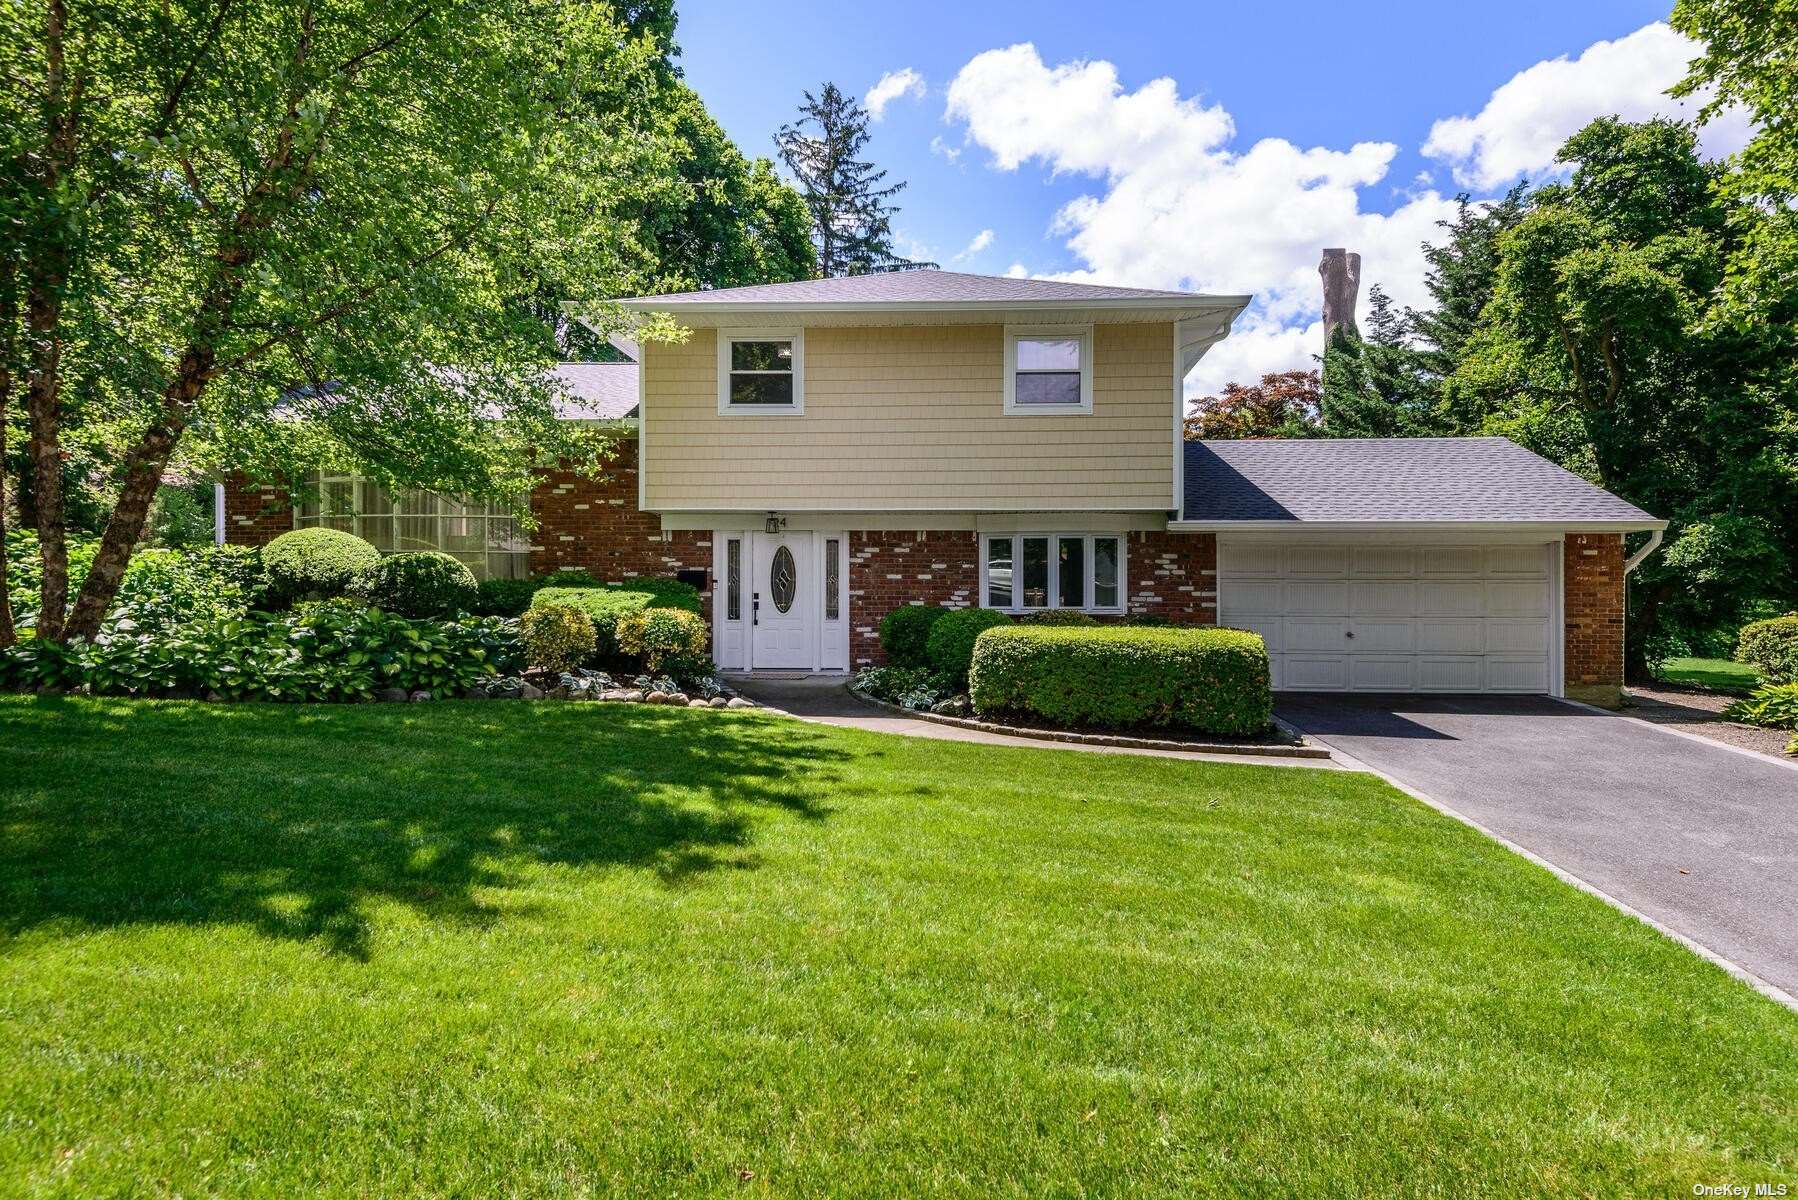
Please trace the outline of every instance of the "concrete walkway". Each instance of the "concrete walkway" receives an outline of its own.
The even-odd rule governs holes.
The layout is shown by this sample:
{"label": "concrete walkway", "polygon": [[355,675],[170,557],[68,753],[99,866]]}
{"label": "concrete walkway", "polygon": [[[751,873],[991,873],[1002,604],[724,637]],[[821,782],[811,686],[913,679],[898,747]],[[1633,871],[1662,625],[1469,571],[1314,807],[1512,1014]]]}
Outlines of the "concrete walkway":
{"label": "concrete walkway", "polygon": [[891,712],[866,704],[850,693],[842,680],[823,678],[802,679],[734,678],[730,682],[741,694],[767,707],[801,719],[834,726],[933,739],[1093,753],[1132,754],[1234,764],[1341,769],[1333,759],[1299,759],[1273,756],[1176,751],[1080,744],[1012,736],[940,724]]}

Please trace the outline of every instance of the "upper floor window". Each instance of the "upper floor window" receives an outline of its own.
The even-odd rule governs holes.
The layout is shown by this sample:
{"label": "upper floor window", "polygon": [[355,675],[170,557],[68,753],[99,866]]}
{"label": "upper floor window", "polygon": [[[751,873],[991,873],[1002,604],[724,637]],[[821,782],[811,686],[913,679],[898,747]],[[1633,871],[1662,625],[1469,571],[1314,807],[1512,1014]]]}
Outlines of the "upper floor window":
{"label": "upper floor window", "polygon": [[1006,332],[1004,412],[1011,413],[1046,414],[1091,413],[1093,405],[1092,356],[1092,330],[1090,326],[1030,328],[1009,327]]}
{"label": "upper floor window", "polygon": [[528,574],[528,540],[518,531],[516,519],[505,507],[467,498],[442,496],[422,490],[389,490],[374,481],[346,474],[325,473],[315,477],[315,496],[295,510],[295,527],[323,526],[357,534],[384,553],[429,550],[442,551],[466,563],[478,578],[525,578]]}
{"label": "upper floor window", "polygon": [[759,414],[804,412],[803,331],[719,331],[718,339],[719,413],[744,413]]}

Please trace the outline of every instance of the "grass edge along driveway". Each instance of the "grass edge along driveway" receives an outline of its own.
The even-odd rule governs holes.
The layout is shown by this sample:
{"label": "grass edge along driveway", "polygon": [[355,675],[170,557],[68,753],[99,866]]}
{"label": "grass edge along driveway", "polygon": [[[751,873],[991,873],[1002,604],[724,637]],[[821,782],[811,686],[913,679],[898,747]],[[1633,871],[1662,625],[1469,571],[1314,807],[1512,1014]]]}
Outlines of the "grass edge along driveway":
{"label": "grass edge along driveway", "polygon": [[0,1192],[8,1194],[999,1194],[1691,1194],[1692,1186],[1792,1181],[1798,1170],[1798,1020],[1677,945],[1369,776],[883,737],[756,714],[526,703],[295,707],[2,697],[0,711]]}

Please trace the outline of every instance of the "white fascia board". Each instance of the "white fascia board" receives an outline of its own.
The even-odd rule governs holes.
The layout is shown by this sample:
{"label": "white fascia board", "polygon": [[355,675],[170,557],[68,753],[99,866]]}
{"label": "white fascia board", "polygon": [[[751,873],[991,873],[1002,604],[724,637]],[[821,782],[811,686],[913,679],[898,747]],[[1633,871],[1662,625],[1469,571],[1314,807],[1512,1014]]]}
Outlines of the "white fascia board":
{"label": "white fascia board", "polygon": [[634,312],[666,312],[676,315],[682,312],[732,313],[773,312],[802,313],[865,312],[926,312],[949,311],[991,312],[1010,310],[1049,312],[1060,310],[1119,310],[1162,309],[1186,311],[1197,317],[1222,311],[1240,311],[1252,300],[1252,296],[1204,295],[1186,299],[1171,297],[1056,300],[906,301],[842,301],[821,303],[801,301],[752,302],[731,301],[686,301],[673,304],[659,303],[655,297],[617,302],[622,309]]}
{"label": "white fascia board", "polygon": [[[606,339],[611,346],[627,356],[634,363],[641,364],[641,345],[638,340],[627,336],[621,332],[615,331],[606,334]],[[590,329],[593,327],[583,319],[582,323]]]}
{"label": "white fascia board", "polygon": [[1314,536],[1336,534],[1423,533],[1433,534],[1480,533],[1553,534],[1562,533],[1625,533],[1666,529],[1667,521],[1649,519],[1624,521],[1485,521],[1481,520],[1439,521],[1201,521],[1169,521],[1167,528],[1171,532],[1239,533],[1253,535],[1281,534],[1291,536]]}

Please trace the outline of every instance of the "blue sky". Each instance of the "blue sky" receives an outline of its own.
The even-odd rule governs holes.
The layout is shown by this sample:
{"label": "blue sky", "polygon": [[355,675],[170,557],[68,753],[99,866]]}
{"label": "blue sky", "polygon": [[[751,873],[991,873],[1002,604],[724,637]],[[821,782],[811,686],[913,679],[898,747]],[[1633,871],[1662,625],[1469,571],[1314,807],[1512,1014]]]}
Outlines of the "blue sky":
{"label": "blue sky", "polygon": [[[828,79],[860,97],[890,79],[869,154],[908,186],[895,224],[903,250],[967,271],[1057,276],[1099,282],[1256,293],[1258,302],[1188,381],[1189,395],[1308,362],[1317,347],[1315,262],[1324,245],[1346,245],[1364,254],[1364,283],[1381,283],[1401,301],[1421,302],[1421,242],[1460,191],[1491,196],[1523,172],[1540,178],[1563,137],[1602,112],[1691,114],[1661,94],[1679,76],[1690,46],[1664,26],[1665,3],[1585,0],[1478,7],[1436,3],[1122,4],[916,2],[875,7],[786,1],[779,5],[690,0],[680,7],[681,63],[690,82],[745,152],[771,155],[773,131],[792,115],[802,90]],[[1706,145],[1719,154],[1739,147],[1746,126],[1726,118],[1706,132]]]}

